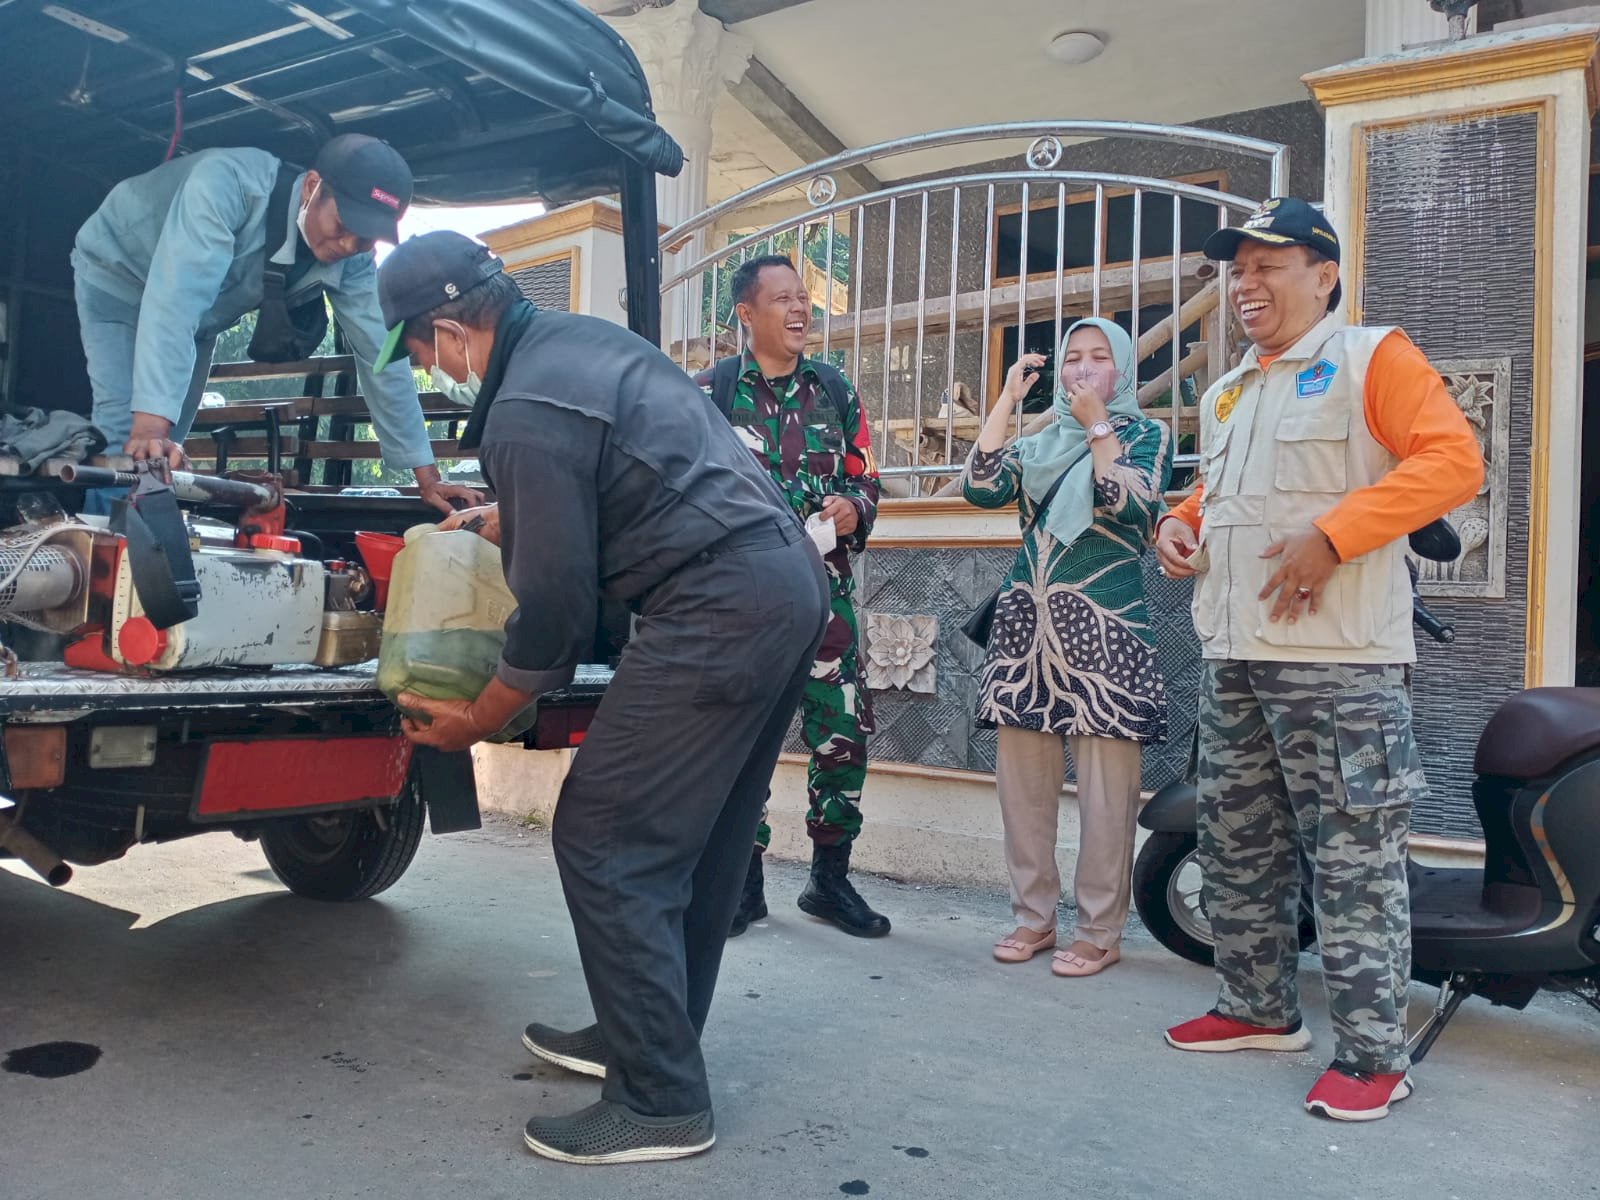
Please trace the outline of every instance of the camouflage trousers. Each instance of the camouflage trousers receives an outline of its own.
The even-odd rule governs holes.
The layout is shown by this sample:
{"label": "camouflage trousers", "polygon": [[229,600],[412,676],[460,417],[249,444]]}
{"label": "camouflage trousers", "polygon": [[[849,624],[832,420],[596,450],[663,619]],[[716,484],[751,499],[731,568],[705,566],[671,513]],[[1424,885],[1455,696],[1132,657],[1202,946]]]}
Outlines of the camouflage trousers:
{"label": "camouflage trousers", "polygon": [[[851,581],[832,577],[829,620],[800,704],[802,738],[809,749],[807,830],[815,845],[849,845],[861,831],[860,799],[867,768],[867,736],[874,731],[870,698],[866,683]],[[757,846],[763,850],[770,844],[771,832],[765,809],[757,833]]]}
{"label": "camouflage trousers", "polygon": [[1385,1074],[1407,1068],[1405,1017],[1411,955],[1406,849],[1410,804],[1426,790],[1412,730],[1406,666],[1206,661],[1200,696],[1198,785],[1199,851],[1205,905],[1215,938],[1220,1013],[1251,1024],[1279,1028],[1299,1021],[1297,921],[1302,885],[1310,888],[1338,1061],[1360,1070]]}

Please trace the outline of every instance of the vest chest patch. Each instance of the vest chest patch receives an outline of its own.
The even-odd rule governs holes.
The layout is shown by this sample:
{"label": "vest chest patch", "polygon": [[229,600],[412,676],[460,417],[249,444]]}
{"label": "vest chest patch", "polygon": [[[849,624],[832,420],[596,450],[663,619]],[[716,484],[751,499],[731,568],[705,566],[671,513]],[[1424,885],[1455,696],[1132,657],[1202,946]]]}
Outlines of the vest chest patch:
{"label": "vest chest patch", "polygon": [[1222,392],[1217,398],[1215,405],[1215,418],[1220,423],[1224,423],[1228,420],[1235,408],[1242,393],[1242,385],[1236,385]]}
{"label": "vest chest patch", "polygon": [[1326,359],[1320,359],[1310,367],[1296,375],[1296,392],[1298,397],[1305,398],[1322,397],[1327,393],[1338,370],[1337,365]]}

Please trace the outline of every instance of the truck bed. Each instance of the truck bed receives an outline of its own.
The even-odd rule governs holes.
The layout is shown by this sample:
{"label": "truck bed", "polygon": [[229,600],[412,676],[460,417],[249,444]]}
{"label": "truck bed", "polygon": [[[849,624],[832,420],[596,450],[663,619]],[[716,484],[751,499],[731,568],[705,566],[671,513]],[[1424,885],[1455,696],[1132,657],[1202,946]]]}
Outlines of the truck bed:
{"label": "truck bed", "polygon": [[[0,679],[0,718],[68,720],[74,713],[205,708],[232,706],[269,707],[314,707],[381,698],[376,685],[377,660],[343,667],[281,666],[263,669],[222,669],[156,676],[125,676],[70,668],[58,663],[23,663],[19,678]],[[598,704],[613,672],[604,665],[583,665],[567,687],[541,697],[541,707],[567,707]]]}

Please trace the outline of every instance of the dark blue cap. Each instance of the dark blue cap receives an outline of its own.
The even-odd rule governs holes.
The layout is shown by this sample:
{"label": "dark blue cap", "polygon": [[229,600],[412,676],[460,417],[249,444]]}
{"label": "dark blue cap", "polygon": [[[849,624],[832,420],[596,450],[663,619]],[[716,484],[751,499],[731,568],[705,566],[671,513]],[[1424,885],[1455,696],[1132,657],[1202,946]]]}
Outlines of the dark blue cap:
{"label": "dark blue cap", "polygon": [[[1315,250],[1337,264],[1341,258],[1341,247],[1336,233],[1324,214],[1306,200],[1294,197],[1275,197],[1264,202],[1242,225],[1218,230],[1209,236],[1202,247],[1205,257],[1219,261],[1232,261],[1242,241],[1249,240],[1268,245],[1303,245]],[[1329,312],[1337,305],[1342,295],[1342,284],[1336,284],[1329,300]]]}
{"label": "dark blue cap", "polygon": [[373,367],[379,371],[406,353],[400,343],[406,321],[457,299],[503,271],[503,263],[487,246],[457,232],[440,230],[407,239],[388,255],[378,271],[378,298],[388,334]]}

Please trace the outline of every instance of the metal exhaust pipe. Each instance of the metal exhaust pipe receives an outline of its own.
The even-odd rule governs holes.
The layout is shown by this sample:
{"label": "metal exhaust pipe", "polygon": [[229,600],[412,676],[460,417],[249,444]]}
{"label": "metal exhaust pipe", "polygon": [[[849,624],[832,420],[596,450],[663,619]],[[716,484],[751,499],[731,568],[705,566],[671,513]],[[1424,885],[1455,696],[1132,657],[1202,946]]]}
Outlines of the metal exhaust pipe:
{"label": "metal exhaust pipe", "polygon": [[73,876],[72,868],[57,855],[18,824],[15,817],[5,813],[0,813],[0,848],[9,851],[53,887],[61,887],[70,881]]}

